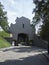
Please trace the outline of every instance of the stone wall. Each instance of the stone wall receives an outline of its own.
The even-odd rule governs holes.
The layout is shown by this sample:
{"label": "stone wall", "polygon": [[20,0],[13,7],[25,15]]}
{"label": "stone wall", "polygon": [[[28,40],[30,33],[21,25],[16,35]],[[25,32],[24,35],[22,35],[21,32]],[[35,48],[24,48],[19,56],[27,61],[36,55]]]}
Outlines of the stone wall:
{"label": "stone wall", "polygon": [[39,37],[35,35],[34,39],[34,43],[33,44],[39,47],[47,49],[48,47],[48,42],[47,42],[43,40]]}

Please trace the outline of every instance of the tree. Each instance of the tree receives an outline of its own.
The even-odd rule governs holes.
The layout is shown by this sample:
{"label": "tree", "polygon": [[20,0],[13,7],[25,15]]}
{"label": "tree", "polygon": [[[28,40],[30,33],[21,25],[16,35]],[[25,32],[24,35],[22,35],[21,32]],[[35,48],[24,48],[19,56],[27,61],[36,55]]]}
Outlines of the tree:
{"label": "tree", "polygon": [[[42,18],[43,25],[41,26],[40,35],[43,39],[47,40],[48,42],[49,43],[49,0],[33,0],[36,6],[34,10],[35,14],[34,18],[33,19],[35,23],[41,22],[40,21]],[[49,52],[49,44],[48,45],[48,54]]]}
{"label": "tree", "polygon": [[36,23],[42,19],[43,21],[43,23],[47,21],[44,20],[48,20],[49,14],[49,0],[33,0],[36,6],[34,10],[35,14],[34,18],[32,18],[36,20],[34,22]]}
{"label": "tree", "polygon": [[8,23],[6,14],[8,13],[4,11],[4,8],[2,4],[1,3],[0,1],[0,25],[6,32],[8,28]]}

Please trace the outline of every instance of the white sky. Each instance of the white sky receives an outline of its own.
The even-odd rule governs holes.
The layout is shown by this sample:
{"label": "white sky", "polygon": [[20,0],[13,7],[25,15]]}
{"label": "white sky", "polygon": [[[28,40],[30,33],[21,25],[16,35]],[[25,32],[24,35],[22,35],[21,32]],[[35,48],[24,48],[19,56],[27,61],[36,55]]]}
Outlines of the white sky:
{"label": "white sky", "polygon": [[[34,2],[33,4],[33,0],[0,0],[0,1],[4,7],[4,10],[7,11],[7,14],[9,25],[12,23],[15,23],[16,17],[19,17],[24,16],[28,18],[32,21],[32,19],[34,15],[33,13],[32,15],[32,12],[35,7]],[[36,33],[38,31],[39,25],[37,25],[36,28]]]}
{"label": "white sky", "polygon": [[33,0],[0,0],[0,1],[4,7],[5,9],[6,12],[7,10],[7,15],[9,24],[14,23],[15,23],[16,16],[17,17],[19,17],[24,16],[30,19],[31,21],[34,15],[33,13],[32,15],[32,12],[35,6],[33,3]]}

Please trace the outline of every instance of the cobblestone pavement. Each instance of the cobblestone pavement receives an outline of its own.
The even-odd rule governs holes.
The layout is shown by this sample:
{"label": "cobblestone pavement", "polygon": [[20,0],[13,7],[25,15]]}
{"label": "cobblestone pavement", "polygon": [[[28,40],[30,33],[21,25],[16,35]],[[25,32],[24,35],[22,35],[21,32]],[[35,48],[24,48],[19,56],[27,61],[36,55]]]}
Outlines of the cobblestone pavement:
{"label": "cobblestone pavement", "polygon": [[0,50],[0,65],[49,65],[49,62],[43,54],[44,53],[48,52],[47,51],[43,49],[38,48],[34,46],[33,47],[25,46],[16,46],[18,47],[13,47],[6,49]]}

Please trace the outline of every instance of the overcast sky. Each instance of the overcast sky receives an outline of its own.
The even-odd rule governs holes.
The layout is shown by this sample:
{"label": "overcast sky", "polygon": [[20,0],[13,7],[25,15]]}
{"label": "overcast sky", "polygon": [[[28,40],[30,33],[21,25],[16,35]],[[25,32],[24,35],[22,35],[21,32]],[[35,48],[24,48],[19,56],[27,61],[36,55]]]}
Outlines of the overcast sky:
{"label": "overcast sky", "polygon": [[35,6],[33,3],[33,0],[0,0],[0,1],[3,5],[5,9],[6,12],[7,10],[7,15],[9,24],[14,23],[15,23],[15,22],[16,17],[19,17],[24,16],[30,19],[31,21],[34,15],[33,13],[32,15],[32,12]]}

